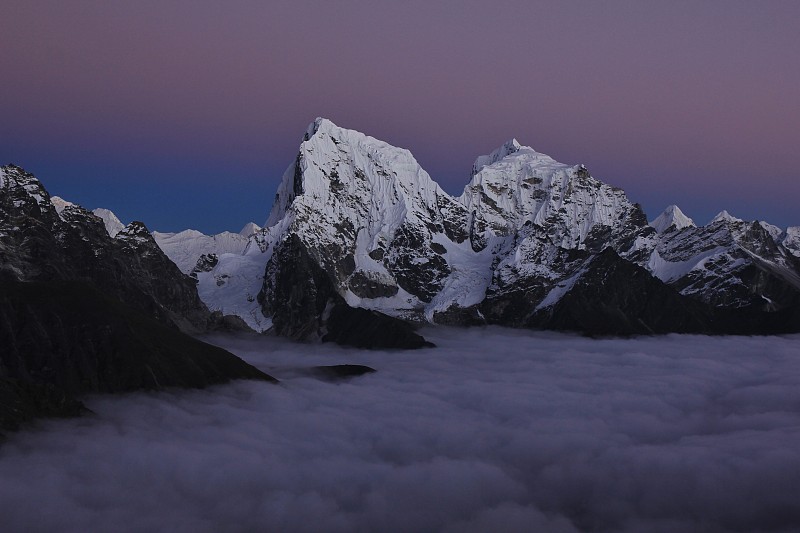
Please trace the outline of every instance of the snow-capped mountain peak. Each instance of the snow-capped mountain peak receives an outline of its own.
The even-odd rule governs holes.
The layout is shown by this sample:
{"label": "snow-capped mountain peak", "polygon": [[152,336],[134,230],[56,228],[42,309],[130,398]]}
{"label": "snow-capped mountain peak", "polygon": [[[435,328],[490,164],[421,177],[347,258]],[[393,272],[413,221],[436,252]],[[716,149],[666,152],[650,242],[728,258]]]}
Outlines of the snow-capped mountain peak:
{"label": "snow-capped mountain peak", "polygon": [[104,208],[97,208],[91,212],[102,220],[109,235],[109,236],[114,237],[122,231],[126,227],[112,211]]}
{"label": "snow-capped mountain peak", "polygon": [[[266,227],[282,225],[300,237],[301,241],[337,282],[341,295],[355,302],[374,289],[393,295],[398,293],[398,287],[408,287],[404,306],[416,305],[415,292],[422,291],[421,298],[430,298],[449,271],[442,256],[449,240],[462,242],[467,238],[462,226],[466,216],[464,207],[442,190],[421,167],[410,152],[356,131],[342,128],[325,119],[317,119],[307,130],[295,160],[285,173]],[[430,265],[429,271],[434,278],[419,284],[403,278],[413,255]],[[441,242],[433,243],[434,236],[439,236]],[[432,252],[429,245],[440,252]]]}
{"label": "snow-capped mountain peak", "polygon": [[50,200],[53,205],[58,213],[61,214],[63,210],[67,207],[76,205],[75,204],[64,199],[58,196],[51,196]]}
{"label": "snow-capped mountain peak", "polygon": [[692,227],[696,226],[693,220],[683,213],[677,205],[670,205],[656,219],[650,222],[650,225],[660,234],[664,233],[672,228],[675,230],[679,230],[688,227]]}
{"label": "snow-capped mountain peak", "polygon": [[[272,209],[264,227],[269,227],[285,218],[289,207],[297,196],[303,195],[307,201],[330,203],[342,194],[364,196],[377,184],[378,194],[391,194],[392,186],[387,187],[388,181],[396,185],[399,179],[404,182],[404,190],[426,190],[434,195],[438,186],[419,165],[408,150],[393,146],[357,131],[341,128],[328,119],[318,117],[307,129],[294,162],[287,168],[277,192]],[[346,208],[345,202],[336,202],[335,209]],[[396,167],[404,171],[388,173],[387,169]],[[398,202],[389,202],[394,206]]]}
{"label": "snow-capped mountain peak", "polygon": [[471,175],[475,175],[486,166],[491,165],[520,150],[522,147],[516,138],[512,138],[489,154],[480,156],[476,159],[473,165]]}
{"label": "snow-capped mountain peak", "polygon": [[723,210],[712,219],[709,223],[709,225],[720,221],[731,222],[743,222],[743,220],[733,216],[726,210]]}
{"label": "snow-capped mountain peak", "polygon": [[[483,167],[474,175],[458,200],[467,208],[473,219],[471,237],[477,248],[484,246],[493,235],[509,235],[522,229],[526,224],[546,228],[554,244],[568,249],[582,248],[591,232],[602,225],[611,228],[626,225],[630,216],[636,217],[636,232],[640,227],[641,210],[626,198],[624,191],[606,184],[592,177],[584,165],[566,165],[527,146],[520,146],[511,153]],[[503,150],[497,150],[492,154],[502,154]],[[491,156],[485,156],[488,162]]]}
{"label": "snow-capped mountain peak", "polygon": [[249,222],[239,231],[239,235],[246,237],[248,237],[261,230],[262,228],[253,222]]}

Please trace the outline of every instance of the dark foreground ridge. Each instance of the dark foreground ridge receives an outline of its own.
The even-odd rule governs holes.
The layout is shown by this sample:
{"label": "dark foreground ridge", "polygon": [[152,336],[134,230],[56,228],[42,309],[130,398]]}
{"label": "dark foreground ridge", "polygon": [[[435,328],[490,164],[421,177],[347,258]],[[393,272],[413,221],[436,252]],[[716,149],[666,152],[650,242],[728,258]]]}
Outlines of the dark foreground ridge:
{"label": "dark foreground ridge", "polygon": [[87,282],[5,282],[0,285],[0,344],[4,349],[0,352],[3,374],[0,384],[0,429],[16,429],[23,423],[37,417],[74,416],[85,410],[77,398],[86,393],[122,393],[140,390],[158,390],[170,387],[200,388],[237,379],[276,380],[223,349],[202,342],[165,325],[105,295]]}

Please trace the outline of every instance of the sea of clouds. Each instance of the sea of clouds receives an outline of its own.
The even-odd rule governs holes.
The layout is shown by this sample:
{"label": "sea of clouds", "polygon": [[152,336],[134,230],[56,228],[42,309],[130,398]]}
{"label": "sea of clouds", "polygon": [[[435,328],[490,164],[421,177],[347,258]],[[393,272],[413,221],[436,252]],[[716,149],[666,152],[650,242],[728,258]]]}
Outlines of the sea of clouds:
{"label": "sea of clouds", "polygon": [[[280,385],[241,381],[207,390],[92,398],[87,402],[96,417],[44,423],[38,429],[16,434],[0,448],[0,528],[4,531],[247,531],[380,532],[800,531],[800,337],[670,337],[598,340],[556,334],[477,328],[425,330],[439,348],[407,352],[368,352],[323,345],[301,345],[266,337],[215,337],[211,339],[282,380]],[[340,363],[367,364],[379,371],[336,384],[313,378],[303,368]]]}

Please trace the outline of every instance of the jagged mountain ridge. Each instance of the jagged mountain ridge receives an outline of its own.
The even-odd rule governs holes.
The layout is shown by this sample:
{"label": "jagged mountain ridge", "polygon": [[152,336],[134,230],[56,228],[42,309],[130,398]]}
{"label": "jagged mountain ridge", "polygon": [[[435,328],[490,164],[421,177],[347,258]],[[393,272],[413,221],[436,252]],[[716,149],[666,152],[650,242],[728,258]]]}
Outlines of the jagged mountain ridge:
{"label": "jagged mountain ridge", "polygon": [[217,257],[226,253],[241,254],[247,246],[249,241],[249,236],[262,229],[250,222],[239,233],[225,232],[209,236],[195,230],[190,229],[175,233],[152,232],[156,242],[164,252],[180,269],[184,274],[191,274],[195,268],[202,265],[197,264],[206,255],[206,261],[213,256]]}
{"label": "jagged mountain ridge", "polygon": [[182,275],[160,250],[148,230],[139,222],[131,223],[111,237],[103,219],[79,206],[59,199],[54,202],[37,178],[18,167],[9,165],[1,168],[2,204],[0,208],[0,279],[23,282],[66,280],[88,280],[106,293],[169,324],[191,331],[204,331],[208,324],[209,312],[198,296],[193,281]]}
{"label": "jagged mountain ridge", "polygon": [[60,198],[51,198],[39,180],[18,166],[0,166],[0,379],[0,432],[41,416],[74,416],[84,411],[77,398],[85,393],[159,389],[171,386],[200,387],[239,378],[272,379],[224,350],[199,342],[180,330],[196,333],[219,327],[234,327],[240,321],[211,314],[198,296],[193,279],[183,274],[162,252],[143,223],[133,222],[119,230],[119,221],[109,212],[93,213]]}
{"label": "jagged mountain ridge", "polygon": [[[797,291],[793,281],[798,270],[790,244],[796,242],[795,232],[786,232],[779,240],[773,226],[758,224],[770,237],[768,243],[758,231],[747,231],[716,246],[719,252],[738,250],[734,264],[756,272],[742,276],[740,284],[753,298],[712,298],[712,293],[725,290],[724,283],[687,283],[687,279],[699,279],[707,244],[717,230],[698,228],[675,207],[662,216],[656,232],[639,205],[629,201],[624,192],[595,179],[583,165],[566,166],[512,139],[490,154],[475,159],[470,182],[460,197],[449,196],[424,171],[409,152],[354,131],[341,128],[326,119],[317,119],[306,131],[297,156],[284,175],[265,228],[251,237],[243,255],[224,257],[209,272],[198,276],[200,294],[211,308],[237,313],[244,308],[251,324],[264,331],[273,326],[278,279],[287,284],[292,277],[281,275],[280,253],[283,246],[303,247],[289,254],[306,253],[327,275],[336,293],[348,304],[415,322],[470,324],[483,322],[530,327],[544,308],[555,306],[573,287],[575,281],[596,255],[609,246],[619,259],[640,266],[684,295],[712,305],[735,306],[757,305],[763,287],[789,295],[780,302],[768,296],[760,300],[767,311],[793,304]],[[315,336],[324,335],[323,313],[305,319],[317,324]],[[252,301],[257,275],[264,275],[256,302]],[[676,232],[694,236],[689,244],[675,238]],[[723,268],[707,275],[721,279],[729,274]]]}
{"label": "jagged mountain ridge", "polygon": [[658,278],[676,288],[686,295],[719,307],[737,307],[758,306],[769,311],[775,311],[800,302],[800,264],[790,248],[784,244],[787,233],[769,224],[759,221],[747,222],[722,212],[706,225],[701,227],[688,226],[681,229],[672,228],[662,234],[647,264],[648,269]]}

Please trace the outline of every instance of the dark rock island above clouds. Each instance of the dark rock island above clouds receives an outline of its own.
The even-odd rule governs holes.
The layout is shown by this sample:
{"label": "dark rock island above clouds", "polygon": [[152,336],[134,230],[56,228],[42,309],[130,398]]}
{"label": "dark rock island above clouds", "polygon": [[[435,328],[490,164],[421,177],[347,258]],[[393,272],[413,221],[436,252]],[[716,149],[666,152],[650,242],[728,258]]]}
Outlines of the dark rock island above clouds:
{"label": "dark rock island above clouds", "polygon": [[582,165],[564,165],[513,140],[475,161],[465,191],[457,198],[446,193],[419,165],[410,152],[319,118],[308,127],[296,157],[284,175],[264,227],[251,223],[239,232],[209,236],[190,230],[174,234],[152,233],[139,221],[124,225],[107,209],[88,210],[48,194],[37,178],[13,164],[0,168],[0,393],[3,397],[2,425],[9,428],[33,416],[77,413],[79,394],[181,386],[197,387],[237,378],[271,379],[232,355],[186,336],[216,329],[251,329],[305,341],[328,341],[362,348],[419,348],[431,345],[414,330],[419,324],[468,325],[494,324],[522,328],[570,330],[593,335],[621,335],[677,332],[763,334],[800,331],[800,228],[781,229],[761,221],[745,222],[724,212],[701,228],[673,205],[650,224],[643,210],[621,191],[598,180]]}

